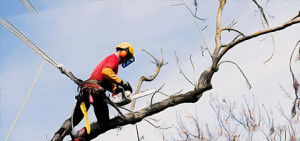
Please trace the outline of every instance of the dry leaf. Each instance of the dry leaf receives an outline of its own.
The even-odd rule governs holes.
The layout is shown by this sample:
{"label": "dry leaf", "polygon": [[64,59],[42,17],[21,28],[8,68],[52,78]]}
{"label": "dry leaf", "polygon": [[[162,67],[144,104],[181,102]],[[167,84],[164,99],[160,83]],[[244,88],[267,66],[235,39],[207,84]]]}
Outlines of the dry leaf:
{"label": "dry leaf", "polygon": [[188,118],[194,118],[189,114],[184,115]]}
{"label": "dry leaf", "polygon": [[254,115],[253,111],[249,108],[248,107],[249,115],[251,120],[254,120]]}
{"label": "dry leaf", "polygon": [[272,126],[270,130],[270,137],[275,131],[274,126]]}
{"label": "dry leaf", "polygon": [[227,102],[225,97],[223,100],[224,104],[225,103]]}
{"label": "dry leaf", "polygon": [[296,110],[295,103],[294,105],[291,112],[292,118],[294,118],[296,114]]}
{"label": "dry leaf", "polygon": [[295,94],[299,93],[298,92],[299,85],[298,81],[294,78],[294,82],[293,86],[295,90]]}
{"label": "dry leaf", "polygon": [[202,140],[206,141],[210,139],[209,136],[205,135],[202,135],[201,140]]}
{"label": "dry leaf", "polygon": [[299,59],[300,61],[300,48],[299,51],[295,59],[295,61],[296,63]]}

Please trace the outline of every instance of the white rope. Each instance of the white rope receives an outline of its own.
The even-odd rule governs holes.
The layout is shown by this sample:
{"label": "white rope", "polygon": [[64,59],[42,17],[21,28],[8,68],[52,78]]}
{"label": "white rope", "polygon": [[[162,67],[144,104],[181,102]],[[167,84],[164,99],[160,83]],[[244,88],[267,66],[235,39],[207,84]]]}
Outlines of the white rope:
{"label": "white rope", "polygon": [[44,64],[45,60],[44,59],[40,67],[33,83],[30,89],[24,102],[20,110],[19,111],[19,112],[12,126],[11,127],[9,132],[6,138],[5,137],[5,141],[7,141],[8,138],[12,130],[15,125],[16,122],[19,117],[21,112],[22,112],[24,106],[27,101],[30,94],[35,83],[37,79]]}

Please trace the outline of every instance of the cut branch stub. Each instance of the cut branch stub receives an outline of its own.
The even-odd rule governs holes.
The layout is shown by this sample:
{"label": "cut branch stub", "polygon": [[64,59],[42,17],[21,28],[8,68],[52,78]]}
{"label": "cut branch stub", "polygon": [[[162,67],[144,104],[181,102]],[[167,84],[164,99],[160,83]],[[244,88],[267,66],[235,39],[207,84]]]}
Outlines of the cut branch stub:
{"label": "cut branch stub", "polygon": [[[162,66],[164,65],[164,56],[163,51],[161,48],[162,56],[162,60],[160,61],[151,54],[145,50],[143,50],[145,49],[141,50],[145,52],[153,58],[155,62],[154,62],[156,66],[156,70],[154,74],[155,75],[153,75],[149,77],[141,76],[135,92],[136,93],[138,93],[140,90],[140,88],[142,84],[144,81],[148,81],[149,82],[154,80],[158,75]],[[134,111],[136,100],[135,98],[132,102],[131,109],[133,111]]]}

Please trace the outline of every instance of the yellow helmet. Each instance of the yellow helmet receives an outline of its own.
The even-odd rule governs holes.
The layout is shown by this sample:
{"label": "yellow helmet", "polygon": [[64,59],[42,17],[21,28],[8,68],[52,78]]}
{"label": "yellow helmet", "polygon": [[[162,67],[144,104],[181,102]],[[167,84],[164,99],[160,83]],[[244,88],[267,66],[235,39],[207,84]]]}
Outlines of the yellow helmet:
{"label": "yellow helmet", "polygon": [[134,56],[134,50],[131,44],[127,42],[123,42],[119,44],[116,48],[116,50],[124,50],[128,51],[129,54],[126,55],[130,55]]}
{"label": "yellow helmet", "polygon": [[124,59],[123,63],[122,61],[122,66],[123,68],[127,67],[127,66],[135,61],[134,54],[134,50],[131,44],[127,42],[123,42],[119,44],[116,48],[117,51],[121,50],[120,55],[120,57]]}

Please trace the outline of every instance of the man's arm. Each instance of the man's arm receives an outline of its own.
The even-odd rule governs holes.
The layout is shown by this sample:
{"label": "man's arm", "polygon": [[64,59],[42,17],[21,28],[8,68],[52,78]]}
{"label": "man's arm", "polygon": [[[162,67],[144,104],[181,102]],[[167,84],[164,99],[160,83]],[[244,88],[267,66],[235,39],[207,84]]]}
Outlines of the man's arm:
{"label": "man's arm", "polygon": [[[132,91],[131,87],[125,82],[116,74],[114,72],[111,68],[105,67],[107,68],[103,68],[102,73],[103,77],[108,80],[122,87],[126,90],[130,90]],[[116,89],[116,86],[114,86],[113,91]]]}

